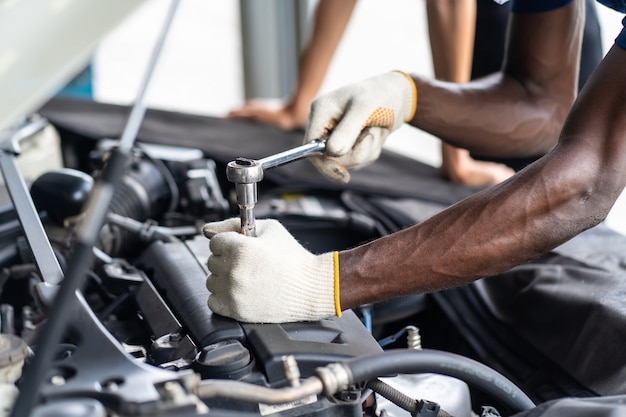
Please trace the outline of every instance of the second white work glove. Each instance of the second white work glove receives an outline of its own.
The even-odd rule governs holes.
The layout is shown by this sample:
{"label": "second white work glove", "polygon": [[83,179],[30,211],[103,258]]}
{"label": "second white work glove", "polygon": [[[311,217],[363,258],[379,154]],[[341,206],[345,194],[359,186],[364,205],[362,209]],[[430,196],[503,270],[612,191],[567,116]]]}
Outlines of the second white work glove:
{"label": "second white work glove", "polygon": [[327,138],[325,155],[310,158],[316,167],[327,177],[340,182],[347,183],[351,177],[347,169],[359,169],[374,161],[379,157],[385,140],[389,134],[414,117],[417,104],[417,92],[415,84],[411,77],[403,72],[393,71],[339,89],[315,99],[312,104],[304,140],[305,143],[322,138]]}
{"label": "second white work glove", "polygon": [[339,303],[338,253],[314,255],[301,246],[291,234],[276,220],[257,220],[256,225],[257,238],[240,234],[240,219],[234,218],[225,221],[206,224],[203,228],[204,235],[210,239],[211,254],[207,263],[210,274],[207,279],[207,288],[211,293],[208,300],[209,308],[214,312],[243,322],[274,323],[318,320],[342,314]]}

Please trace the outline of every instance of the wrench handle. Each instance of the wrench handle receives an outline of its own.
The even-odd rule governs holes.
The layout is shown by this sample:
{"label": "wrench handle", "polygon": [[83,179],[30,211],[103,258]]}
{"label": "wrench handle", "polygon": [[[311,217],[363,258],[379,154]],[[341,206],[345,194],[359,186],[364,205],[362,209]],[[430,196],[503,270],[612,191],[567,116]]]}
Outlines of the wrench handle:
{"label": "wrench handle", "polygon": [[326,145],[325,141],[319,140],[315,140],[295,148],[290,149],[277,154],[272,155],[262,159],[258,160],[264,170],[279,166],[291,162],[308,157],[312,155],[325,153]]}
{"label": "wrench handle", "polygon": [[257,183],[261,181],[265,170],[317,154],[322,154],[326,148],[325,140],[316,140],[295,148],[257,160],[252,160],[243,158],[239,158],[229,163],[227,167],[227,177],[230,181],[235,183],[237,202],[240,210],[241,226],[241,233],[248,236],[256,237],[256,228],[254,212],[254,208],[257,202]]}

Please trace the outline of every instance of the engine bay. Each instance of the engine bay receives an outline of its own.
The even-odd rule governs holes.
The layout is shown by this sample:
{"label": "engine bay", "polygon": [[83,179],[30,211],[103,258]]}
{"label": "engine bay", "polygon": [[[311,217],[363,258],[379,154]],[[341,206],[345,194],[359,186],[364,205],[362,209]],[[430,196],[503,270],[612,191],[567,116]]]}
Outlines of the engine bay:
{"label": "engine bay", "polygon": [[[0,158],[10,195],[0,214],[2,233],[0,292],[0,366],[9,377],[0,385],[6,416],[17,397],[32,389],[36,399],[23,414],[36,416],[65,415],[70,407],[76,415],[94,416],[193,415],[377,416],[416,415],[492,416],[515,414],[534,409],[536,403],[568,397],[593,397],[618,393],[619,386],[611,382],[612,391],[598,392],[598,385],[562,368],[558,361],[502,322],[489,305],[474,300],[495,289],[481,285],[434,294],[417,294],[348,311],[340,317],[314,322],[252,325],[214,314],[207,306],[208,239],[199,232],[204,223],[239,215],[234,185],[226,177],[226,164],[241,152],[237,142],[221,149],[223,130],[262,129],[257,126],[234,126],[229,121],[211,120],[219,137],[195,147],[150,134],[143,133],[133,150],[124,175],[115,189],[105,221],[88,256],[80,244],[83,208],[116,148],[115,133],[107,128],[114,106],[99,106],[93,114],[104,115],[99,132],[90,131],[92,118],[82,118],[71,127],[65,118],[75,118],[83,108],[62,100],[42,110],[59,133],[66,166],[43,173],[26,186],[19,180],[19,170],[10,171],[16,154],[6,153]],[[353,188],[339,190],[323,183],[312,184],[297,177],[310,168],[306,160],[272,170],[259,185],[256,217],[278,219],[311,252],[318,253],[349,248],[422,221],[472,190],[441,188],[443,195],[427,187],[417,195],[383,193],[374,187],[363,189],[356,174]],[[56,272],[66,276],[71,259],[85,259],[88,269],[83,286],[62,303],[66,321],[39,384],[32,384],[23,373],[36,357],[52,315],[58,306]],[[383,166],[438,185],[437,172],[408,170],[398,155],[383,155]],[[248,155],[257,158],[294,146],[291,137],[288,142],[265,143]],[[188,128],[190,116],[151,112],[146,122],[156,119]],[[24,228],[27,221],[41,222],[42,230]],[[545,264],[557,262],[552,254]]]}

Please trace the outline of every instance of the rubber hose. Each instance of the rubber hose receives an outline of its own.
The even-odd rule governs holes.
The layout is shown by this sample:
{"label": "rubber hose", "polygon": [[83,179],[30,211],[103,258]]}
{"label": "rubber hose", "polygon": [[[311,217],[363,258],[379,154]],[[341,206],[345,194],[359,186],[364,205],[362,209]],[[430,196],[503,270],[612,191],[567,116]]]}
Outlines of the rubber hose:
{"label": "rubber hose", "polygon": [[474,360],[452,353],[425,349],[419,350],[398,349],[385,351],[381,354],[360,357],[344,362],[352,374],[352,383],[365,382],[377,377],[399,373],[409,374],[432,373],[450,376],[462,380],[470,385],[499,400],[513,412],[526,411],[536,406],[518,387],[505,377],[496,371]]}
{"label": "rubber hose", "polygon": [[[368,380],[367,387],[406,411],[408,411],[411,415],[415,415],[418,410],[419,401],[405,394],[386,383],[378,379]],[[437,417],[452,417],[446,411],[440,408],[437,414]]]}
{"label": "rubber hose", "polygon": [[412,414],[416,411],[416,400],[378,379],[373,379],[368,381],[366,386],[383,397],[387,399],[399,407]]}

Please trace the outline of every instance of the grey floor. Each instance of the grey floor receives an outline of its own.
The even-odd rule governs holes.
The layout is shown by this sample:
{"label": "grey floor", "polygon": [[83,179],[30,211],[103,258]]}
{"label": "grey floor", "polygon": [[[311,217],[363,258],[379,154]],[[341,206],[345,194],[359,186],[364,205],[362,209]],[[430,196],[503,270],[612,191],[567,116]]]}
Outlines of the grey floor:
{"label": "grey floor", "polygon": [[[147,101],[151,107],[197,114],[220,116],[243,103],[242,72],[238,0],[181,0],[162,58],[149,90]],[[424,2],[412,0],[396,0],[389,2],[361,0],[334,57],[321,91],[327,91],[356,80],[393,69],[404,69],[428,75],[433,75],[425,19]],[[122,104],[130,104],[136,95],[152,48],[169,4],[169,0],[149,0],[101,42],[94,56],[96,100]],[[438,167],[441,159],[438,139],[406,125],[388,138],[386,146]],[[621,28],[621,15],[598,4],[598,11],[602,23],[605,52]],[[626,234],[626,196],[620,198],[606,222],[616,230]],[[397,43],[390,45],[386,39],[397,39]],[[380,36],[382,29],[386,36]]]}

